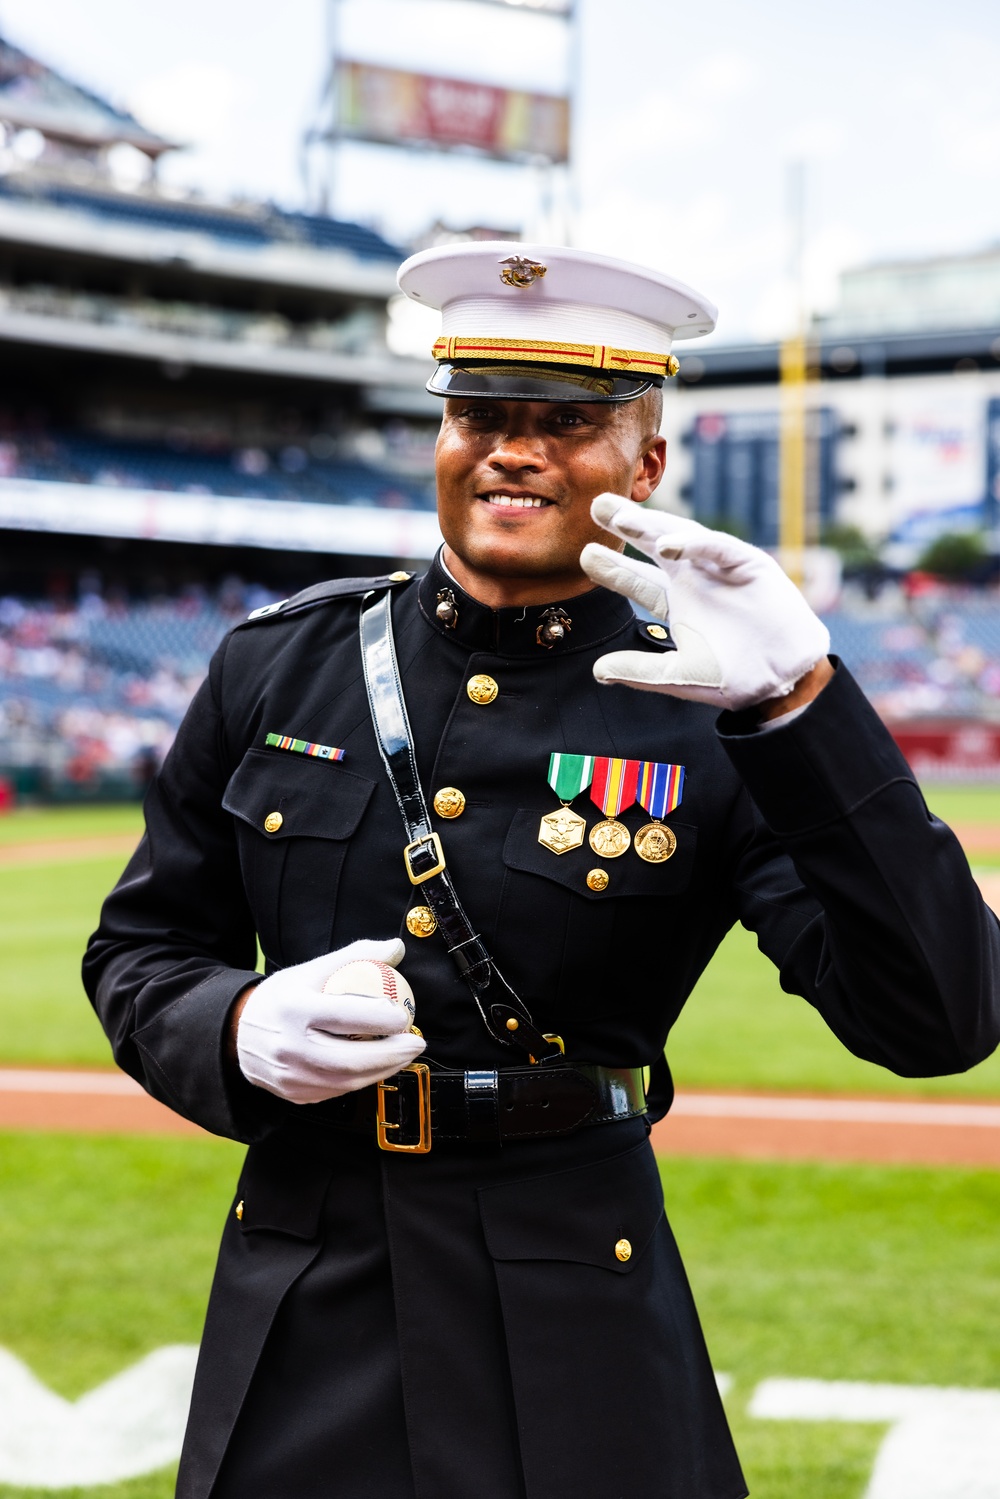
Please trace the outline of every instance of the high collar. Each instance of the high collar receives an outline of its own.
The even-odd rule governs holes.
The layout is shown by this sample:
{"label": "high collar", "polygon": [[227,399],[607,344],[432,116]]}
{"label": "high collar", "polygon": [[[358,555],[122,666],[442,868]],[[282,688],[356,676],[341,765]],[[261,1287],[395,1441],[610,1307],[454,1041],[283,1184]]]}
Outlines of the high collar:
{"label": "high collar", "polygon": [[[419,608],[431,626],[444,637],[469,650],[509,657],[550,658],[598,646],[623,631],[635,617],[628,600],[600,587],[567,599],[553,598],[549,603],[494,609],[475,600],[460,587],[442,565],[440,550],[418,585]],[[562,609],[571,622],[563,639],[548,647],[539,643],[536,636],[546,608],[552,606]],[[438,594],[449,589],[456,600],[457,621],[451,628],[437,617]]]}

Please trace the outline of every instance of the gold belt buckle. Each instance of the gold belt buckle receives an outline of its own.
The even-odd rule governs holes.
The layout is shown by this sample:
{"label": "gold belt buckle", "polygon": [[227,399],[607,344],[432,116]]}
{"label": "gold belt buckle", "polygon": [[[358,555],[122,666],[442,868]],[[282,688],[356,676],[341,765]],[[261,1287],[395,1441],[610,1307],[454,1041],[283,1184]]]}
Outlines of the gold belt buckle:
{"label": "gold belt buckle", "polygon": [[385,1114],[385,1095],[389,1092],[398,1092],[399,1088],[381,1079],[377,1085],[377,1116],[376,1121],[377,1143],[381,1150],[396,1153],[428,1153],[431,1149],[431,1086],[430,1067],[425,1063],[417,1061],[399,1071],[413,1073],[417,1079],[418,1097],[418,1141],[413,1144],[400,1144],[390,1139],[387,1132],[401,1129],[400,1124],[388,1121]]}
{"label": "gold belt buckle", "polygon": [[[440,838],[435,831],[413,841],[404,848],[403,855],[406,868],[411,884],[418,885],[437,874],[441,873],[445,867],[445,858]],[[430,843],[436,857],[436,861],[434,867],[422,873],[415,874],[411,862],[411,851]]]}

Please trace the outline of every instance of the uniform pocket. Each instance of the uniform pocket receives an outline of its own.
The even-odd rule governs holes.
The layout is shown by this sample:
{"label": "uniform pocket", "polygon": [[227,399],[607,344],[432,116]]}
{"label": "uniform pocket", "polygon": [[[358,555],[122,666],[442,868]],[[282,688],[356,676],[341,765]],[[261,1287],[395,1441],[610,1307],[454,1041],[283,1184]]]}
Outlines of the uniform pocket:
{"label": "uniform pocket", "polygon": [[480,1189],[480,1208],[488,1250],[495,1261],[560,1261],[588,1265],[620,1275],[633,1274],[649,1245],[664,1212],[662,1189],[655,1160],[647,1141],[628,1151],[598,1163],[528,1180]]}
{"label": "uniform pocket", "polygon": [[662,1192],[653,1153],[646,1142],[611,1158],[571,1170],[480,1190],[480,1211],[500,1297],[528,1499],[624,1499],[624,1495],[667,1494],[703,1499],[745,1494],[680,1259],[663,1212]]}
{"label": "uniform pocket", "polygon": [[319,1233],[321,1215],[334,1166],[299,1152],[267,1142],[250,1147],[237,1190],[240,1207],[239,1227],[243,1234],[268,1231],[304,1240],[315,1239]]}
{"label": "uniform pocket", "polygon": [[[504,846],[505,874],[496,930],[498,949],[509,933],[514,940],[499,955],[501,968],[552,1027],[608,1013],[610,995],[621,980],[623,952],[627,954],[635,931],[662,930],[691,883],[699,831],[693,825],[669,823],[678,842],[673,856],[659,865],[640,860],[633,847],[615,860],[603,860],[585,845],[558,856],[537,842],[542,811],[521,809],[513,817]],[[630,812],[621,818],[633,833],[650,819],[643,813]],[[595,889],[587,880],[597,870],[607,877],[603,889]]]}
{"label": "uniform pocket", "polygon": [[265,749],[250,749],[227,785],[222,804],[237,820],[237,839],[244,882],[265,957],[274,965],[285,966],[329,950],[338,886],[349,841],[357,830],[376,784],[334,763]]}

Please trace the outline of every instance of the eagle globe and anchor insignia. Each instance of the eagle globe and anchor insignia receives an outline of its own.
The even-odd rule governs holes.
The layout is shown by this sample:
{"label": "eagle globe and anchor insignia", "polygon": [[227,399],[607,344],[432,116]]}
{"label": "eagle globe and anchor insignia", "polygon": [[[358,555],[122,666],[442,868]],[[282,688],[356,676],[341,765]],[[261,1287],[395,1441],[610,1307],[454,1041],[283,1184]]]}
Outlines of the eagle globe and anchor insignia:
{"label": "eagle globe and anchor insignia", "polygon": [[547,266],[526,257],[515,255],[498,262],[501,267],[500,278],[503,283],[511,287],[526,288],[547,274]]}

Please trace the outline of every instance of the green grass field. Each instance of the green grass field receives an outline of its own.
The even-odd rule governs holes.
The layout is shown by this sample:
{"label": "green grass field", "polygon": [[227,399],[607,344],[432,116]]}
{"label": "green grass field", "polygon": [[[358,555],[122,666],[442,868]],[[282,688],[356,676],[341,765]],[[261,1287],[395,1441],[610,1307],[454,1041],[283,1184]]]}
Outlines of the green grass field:
{"label": "green grass field", "polygon": [[[1000,1282],[995,1271],[1000,1216],[1000,1173],[760,1164],[673,1159],[662,1166],[668,1212],[688,1266],[716,1367],[735,1376],[727,1404],[755,1499],[860,1499],[882,1431],[879,1427],[755,1421],[745,1414],[746,1403],[758,1380],[775,1375],[969,1386],[1000,1386]],[[0,1180],[6,1229],[0,1243],[0,1340],[63,1397],[74,1398],[160,1345],[197,1342],[220,1229],[238,1172],[240,1151],[223,1141],[10,1135],[0,1138]],[[91,1499],[169,1499],[173,1475],[165,1473],[129,1483],[77,1491]],[[26,1499],[30,1491],[0,1486],[0,1499]]]}
{"label": "green grass field", "polygon": [[[1000,1216],[1000,1173],[672,1159],[662,1165],[667,1206],[694,1285],[715,1365],[735,1377],[727,1405],[755,1499],[862,1499],[883,1427],[754,1420],[745,1409],[758,1381],[775,1376],[1000,1387],[1000,1284],[995,1265]],[[221,1226],[239,1168],[240,1150],[227,1142],[185,1138],[135,1139],[13,1134],[1,1137],[0,1341],[58,1393],[73,1399],[160,1345],[197,1342]],[[737,931],[725,942],[676,1029],[670,1055],[681,1086],[1000,1094],[1000,1068],[994,1059],[964,1078],[917,1085],[850,1059],[805,1003],[784,995],[750,935]],[[125,862],[124,854],[0,867],[0,1063],[107,1064],[108,1050],[79,986],[79,956],[101,901]],[[22,812],[0,821],[0,847],[139,832],[137,808]],[[1000,791],[950,789],[930,795],[933,807],[950,819],[1000,825]],[[163,1472],[127,1483],[59,1492],[74,1499],[171,1499],[174,1474]],[[40,1491],[0,1486],[0,1499],[39,1499]]]}

